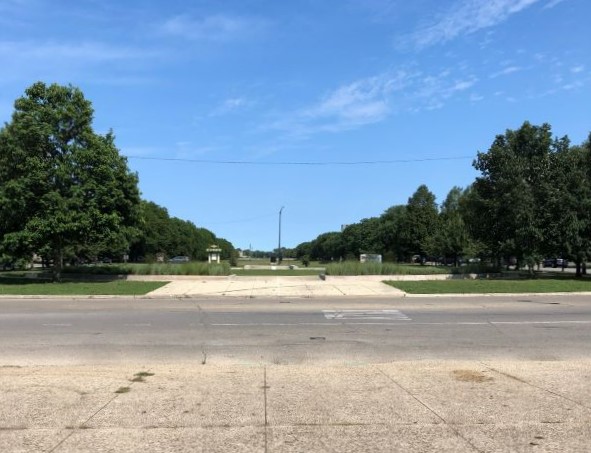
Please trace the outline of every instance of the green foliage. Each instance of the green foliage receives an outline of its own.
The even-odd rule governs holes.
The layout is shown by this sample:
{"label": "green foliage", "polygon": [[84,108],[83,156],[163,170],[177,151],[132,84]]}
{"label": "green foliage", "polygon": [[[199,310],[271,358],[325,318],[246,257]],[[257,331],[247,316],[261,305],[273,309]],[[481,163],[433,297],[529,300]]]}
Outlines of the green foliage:
{"label": "green foliage", "polygon": [[127,264],[96,266],[69,266],[64,268],[63,272],[76,274],[121,275],[210,275],[214,276],[219,275],[230,275],[230,266],[226,261],[219,264],[211,264],[200,262],[190,262],[177,264],[165,263],[137,264]]}
{"label": "green foliage", "polygon": [[[585,262],[591,258],[591,136],[580,146],[571,146],[568,137],[552,138],[550,125],[535,126],[525,122],[519,129],[506,131],[504,135],[498,135],[487,152],[479,152],[473,166],[482,173],[465,191],[458,187],[452,188],[439,211],[434,196],[424,184],[408,199],[408,204],[389,207],[380,217],[365,219],[346,227],[342,233],[326,233],[309,242],[298,245],[295,250],[297,258],[305,256],[333,263],[343,259],[354,261],[363,253],[381,253],[385,261],[409,262],[413,256],[457,264],[469,258],[491,259],[497,268],[515,257],[518,267],[527,267],[531,274],[543,257],[564,257],[576,263],[578,276],[586,272]],[[353,268],[347,263],[340,267],[334,263],[332,272],[352,274],[370,272],[365,268]],[[463,265],[457,269],[468,269]]]}
{"label": "green foliage", "polygon": [[452,272],[449,268],[433,266],[427,266],[405,265],[390,263],[362,263],[358,261],[346,261],[339,263],[331,263],[326,266],[326,275],[340,276],[353,275],[417,275],[444,274]]}
{"label": "green foliage", "polygon": [[237,253],[231,243],[223,239],[216,237],[214,233],[204,228],[199,228],[191,222],[168,216],[168,211],[155,203],[147,201],[141,201],[141,221],[137,238],[130,248],[130,257],[133,262],[142,257],[148,261],[155,261],[157,254],[162,253],[165,257],[182,256],[188,256],[193,260],[206,261],[208,256],[206,250],[210,246],[216,243],[222,250],[222,259],[230,260]]}
{"label": "green foliage", "polygon": [[0,132],[0,245],[5,252],[15,257],[30,257],[32,253],[41,251],[50,255],[54,263],[55,275],[58,280],[64,258],[80,254],[96,255],[108,250],[123,253],[129,242],[137,233],[136,227],[139,217],[139,196],[137,176],[129,171],[124,157],[120,156],[110,132],[104,136],[94,133],[92,127],[93,111],[90,102],[86,100],[80,90],[71,86],[47,85],[39,81],[27,89],[24,96],[16,101],[12,119]]}

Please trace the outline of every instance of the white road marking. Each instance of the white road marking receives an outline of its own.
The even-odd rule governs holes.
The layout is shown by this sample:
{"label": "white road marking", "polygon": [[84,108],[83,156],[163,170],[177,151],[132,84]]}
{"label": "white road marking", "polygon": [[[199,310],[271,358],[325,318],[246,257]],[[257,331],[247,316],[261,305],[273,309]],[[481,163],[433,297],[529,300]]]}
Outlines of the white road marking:
{"label": "white road marking", "polygon": [[41,325],[43,326],[50,327],[68,327],[72,326],[72,324],[66,323],[45,323]]}
{"label": "white road marking", "polygon": [[390,310],[387,309],[383,310],[322,310],[326,319],[333,320],[384,320],[405,321],[409,321],[412,319],[398,310]]}
{"label": "white road marking", "polygon": [[[479,322],[414,322],[405,325],[418,326],[416,325],[467,326],[478,326],[501,325],[542,325],[547,324],[551,325],[568,324],[591,324],[591,320],[587,321],[581,320],[567,320],[563,321],[501,321]],[[303,322],[301,323],[212,323],[211,326],[225,326],[234,327],[245,326],[249,327],[264,326],[331,326],[331,323],[309,323]],[[348,322],[347,325],[386,325],[390,326],[395,325],[404,325],[404,323],[388,322]]]}
{"label": "white road marking", "polygon": [[125,326],[138,327],[150,327],[153,325],[150,323],[126,323]]}

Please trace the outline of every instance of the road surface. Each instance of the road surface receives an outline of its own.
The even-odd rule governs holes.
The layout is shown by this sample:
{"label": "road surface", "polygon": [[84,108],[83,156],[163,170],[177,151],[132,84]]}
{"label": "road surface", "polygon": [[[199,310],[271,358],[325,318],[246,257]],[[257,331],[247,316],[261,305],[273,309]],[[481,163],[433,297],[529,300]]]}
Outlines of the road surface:
{"label": "road surface", "polygon": [[502,358],[547,361],[588,357],[591,340],[591,302],[588,296],[567,296],[485,297],[454,298],[430,297],[410,299],[313,299],[250,300],[204,299],[136,300],[132,299],[80,299],[74,300],[0,299],[0,359],[3,364],[21,365],[36,364],[105,364],[139,360],[162,364],[174,360],[185,361],[283,363],[358,361],[368,363],[423,359],[465,359]]}

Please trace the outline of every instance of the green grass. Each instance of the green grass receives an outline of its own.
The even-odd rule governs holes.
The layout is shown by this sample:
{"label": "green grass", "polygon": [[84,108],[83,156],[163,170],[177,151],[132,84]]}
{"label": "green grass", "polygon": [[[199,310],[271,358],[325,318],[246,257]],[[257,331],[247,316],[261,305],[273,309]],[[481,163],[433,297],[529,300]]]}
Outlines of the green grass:
{"label": "green grass", "polygon": [[573,278],[569,279],[563,278],[544,278],[542,279],[510,280],[480,279],[472,280],[420,281],[413,282],[393,281],[386,281],[386,283],[410,294],[460,294],[483,293],[537,293],[560,292],[580,292],[591,291],[591,279],[582,280]]}
{"label": "green grass", "polygon": [[8,282],[3,280],[0,284],[0,295],[61,295],[65,296],[84,295],[143,295],[156,289],[166,284],[166,282],[146,282],[124,281],[120,280],[107,282],[90,282],[47,283],[27,282],[29,283],[16,282]]}

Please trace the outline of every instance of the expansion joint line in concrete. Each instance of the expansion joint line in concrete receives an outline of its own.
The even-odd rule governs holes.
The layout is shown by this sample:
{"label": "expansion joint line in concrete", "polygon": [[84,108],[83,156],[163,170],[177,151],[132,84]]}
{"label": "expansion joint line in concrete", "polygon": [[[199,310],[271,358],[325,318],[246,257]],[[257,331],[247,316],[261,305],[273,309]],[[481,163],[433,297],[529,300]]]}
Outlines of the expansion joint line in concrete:
{"label": "expansion joint line in concrete", "polygon": [[440,420],[448,427],[460,438],[467,444],[475,451],[479,453],[485,453],[479,449],[456,429],[450,424],[438,413],[432,408],[409,390],[403,386],[380,368],[377,366],[374,368],[387,379],[407,394],[434,415]]}
{"label": "expansion joint line in concrete", "polygon": [[265,453],[267,453],[268,449],[268,427],[267,404],[267,388],[268,390],[267,381],[267,370],[266,365],[263,370],[264,372],[264,387],[263,385],[264,395],[264,441]]}
{"label": "expansion joint line in concrete", "polygon": [[[209,324],[207,321],[207,315],[205,311],[204,311],[199,303],[196,304],[199,316],[199,323],[203,328],[204,331],[208,333],[204,338],[209,338]],[[202,359],[201,364],[206,365],[208,353],[205,342],[201,342],[201,349]]]}
{"label": "expansion joint line in concrete", "polygon": [[[78,426],[84,426],[88,423],[98,414],[105,409],[116,399],[121,395],[117,393],[106,403],[98,409],[92,414],[83,422]],[[55,451],[69,439],[79,428],[78,427],[74,429],[53,447],[47,453],[52,453]],[[135,382],[131,381],[127,387],[131,388]]]}
{"label": "expansion joint line in concrete", "polygon": [[486,363],[481,361],[481,365],[491,371],[508,378],[529,386],[536,389],[543,391],[557,397],[568,401],[587,410],[591,409],[591,407],[557,392],[551,390],[531,383],[525,380],[499,370],[491,366]]}

